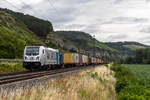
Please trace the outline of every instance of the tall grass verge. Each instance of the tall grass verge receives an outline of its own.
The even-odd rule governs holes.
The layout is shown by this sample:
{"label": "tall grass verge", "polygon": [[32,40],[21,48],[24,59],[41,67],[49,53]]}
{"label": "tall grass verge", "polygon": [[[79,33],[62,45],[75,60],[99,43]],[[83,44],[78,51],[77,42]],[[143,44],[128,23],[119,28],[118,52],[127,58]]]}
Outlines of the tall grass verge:
{"label": "tall grass verge", "polygon": [[114,73],[106,67],[102,66],[104,67],[95,68],[95,69],[82,72],[75,75],[68,76],[64,78],[62,78],[45,83],[44,85],[38,86],[38,88],[34,87],[30,89],[17,90],[16,92],[12,92],[8,94],[6,93],[1,93],[1,97],[5,99],[6,100],[115,100],[116,98],[115,88],[114,86],[116,81],[114,77],[113,78]]}

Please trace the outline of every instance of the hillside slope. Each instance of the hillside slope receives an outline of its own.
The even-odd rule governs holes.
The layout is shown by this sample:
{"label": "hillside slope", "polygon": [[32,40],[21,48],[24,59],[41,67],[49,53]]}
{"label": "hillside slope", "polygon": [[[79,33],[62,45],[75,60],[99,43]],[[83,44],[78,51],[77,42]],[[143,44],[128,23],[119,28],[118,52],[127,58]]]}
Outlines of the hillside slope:
{"label": "hillside slope", "polygon": [[39,37],[38,37],[32,32],[27,28],[25,24],[8,13],[4,12],[6,11],[0,10],[0,58],[19,58],[23,56],[23,52],[25,44],[26,45],[45,45],[40,39]]}
{"label": "hillside slope", "polygon": [[121,53],[126,54],[133,54],[134,51],[138,49],[146,48],[150,47],[149,46],[136,42],[128,42],[124,41],[126,42],[111,42],[105,43],[106,45],[112,48],[119,50]]}
{"label": "hillside slope", "polygon": [[102,58],[111,59],[111,58],[116,59],[116,57],[123,57],[123,58],[129,55],[133,54],[134,50],[141,48],[149,47],[139,43],[133,42],[128,42],[106,43],[100,42],[92,37],[92,36],[84,32],[76,31],[54,31],[51,22],[40,19],[29,15],[25,15],[21,13],[11,11],[11,10],[6,9],[2,9],[0,8],[0,54],[0,58],[22,58],[23,54],[23,50],[26,44],[27,45],[43,45],[49,47],[58,49],[67,52],[77,52],[88,55],[93,55],[94,45],[94,40],[95,42],[95,55],[98,57]]}
{"label": "hillside slope", "polygon": [[113,51],[111,52],[115,51],[113,52],[120,52],[118,51],[117,50],[110,47],[101,42],[100,42],[94,38],[90,35],[84,32],[76,31],[56,31],[56,34],[65,39],[68,40],[74,45],[78,48],[81,49],[83,49],[87,51],[93,50],[94,42],[95,40],[95,46],[96,48],[94,49],[98,51],[103,49],[104,50]]}
{"label": "hillside slope", "polygon": [[47,34],[53,31],[53,27],[50,21],[43,20],[30,15],[26,15],[22,13],[16,12],[10,11],[12,10],[4,9],[0,9],[1,10],[2,10],[10,14],[15,17],[19,20],[23,22],[27,27],[30,31],[34,32],[37,36],[43,37],[47,36]]}

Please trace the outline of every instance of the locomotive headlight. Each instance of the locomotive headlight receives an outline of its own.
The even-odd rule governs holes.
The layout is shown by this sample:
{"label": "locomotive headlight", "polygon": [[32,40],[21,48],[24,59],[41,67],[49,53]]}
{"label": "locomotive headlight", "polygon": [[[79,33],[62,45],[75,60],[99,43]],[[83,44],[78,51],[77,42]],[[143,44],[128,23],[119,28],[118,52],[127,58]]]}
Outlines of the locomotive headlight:
{"label": "locomotive headlight", "polygon": [[27,59],[26,55],[24,59],[27,60]]}
{"label": "locomotive headlight", "polygon": [[37,59],[35,60],[39,60],[39,56],[35,58]]}

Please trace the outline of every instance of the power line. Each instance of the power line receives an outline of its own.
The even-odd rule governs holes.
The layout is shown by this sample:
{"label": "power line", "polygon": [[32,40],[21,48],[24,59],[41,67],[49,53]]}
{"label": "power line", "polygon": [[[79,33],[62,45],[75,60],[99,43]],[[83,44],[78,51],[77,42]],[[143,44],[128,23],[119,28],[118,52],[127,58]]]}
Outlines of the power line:
{"label": "power line", "polygon": [[3,1],[5,1],[13,7],[19,11],[23,9],[20,9],[14,5],[10,2],[6,0]]}
{"label": "power line", "polygon": [[48,1],[50,5],[50,7],[51,5],[53,9],[54,9],[58,16],[60,15],[55,7],[53,3],[52,4],[50,0],[48,0]]}
{"label": "power line", "polygon": [[[39,13],[38,14],[36,10],[34,10],[34,8],[27,4],[21,1],[22,4],[26,6],[31,7],[32,11],[33,12],[38,15],[44,18],[47,20],[48,20],[48,18],[44,16]],[[41,15],[39,15],[39,14],[40,14]]]}
{"label": "power line", "polygon": [[[2,0],[8,3],[10,5],[19,11],[22,11],[23,13],[25,13],[25,10],[21,8],[19,8],[10,2],[6,0]],[[37,14],[37,15],[40,14],[36,12],[34,9],[32,9],[33,13]],[[21,1],[22,4],[26,6],[30,6],[30,5],[25,4],[24,2]],[[41,17],[45,18],[47,20],[49,19],[44,16],[40,15]],[[24,12],[23,11],[24,11]]]}
{"label": "power line", "polygon": [[[13,4],[13,3],[8,1],[8,0],[2,0],[8,3],[10,5],[19,11],[22,11],[23,13],[26,13],[26,11],[23,8],[19,8]],[[55,11],[59,17],[60,15],[55,6],[54,6],[54,3],[51,2],[50,0],[48,0],[48,2],[50,5]],[[44,19],[48,20],[48,17],[46,17],[36,11],[36,10],[34,10],[34,8],[32,10],[33,13],[35,13],[36,15],[39,15],[39,17],[41,16],[41,17],[43,17]],[[29,5],[21,1],[20,1],[24,5],[26,6],[32,7]],[[40,14],[40,15],[39,14]]]}

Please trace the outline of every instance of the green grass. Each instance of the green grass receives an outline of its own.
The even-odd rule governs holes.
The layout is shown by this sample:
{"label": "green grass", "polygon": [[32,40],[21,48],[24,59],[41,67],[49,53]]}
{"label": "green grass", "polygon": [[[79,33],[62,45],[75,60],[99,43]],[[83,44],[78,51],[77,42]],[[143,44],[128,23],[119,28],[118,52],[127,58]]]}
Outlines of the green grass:
{"label": "green grass", "polygon": [[[131,66],[133,65],[127,65],[113,64],[111,67],[111,68],[115,73],[115,75],[116,79],[117,79],[115,88],[118,95],[117,96],[117,100],[149,100],[150,96],[150,91],[146,86],[144,82],[143,84],[143,80],[139,77],[138,76],[137,72],[135,71],[142,70],[142,64],[139,69],[135,65]],[[135,68],[135,70],[133,70],[130,68]],[[147,66],[146,67],[147,69]]]}
{"label": "green grass", "polygon": [[4,62],[0,62],[0,73],[5,73],[18,72],[25,71],[25,70],[22,65],[22,63],[12,63]]}
{"label": "green grass", "polygon": [[124,66],[128,67],[131,71],[131,72],[135,74],[137,77],[138,78],[143,81],[144,85],[148,88],[150,89],[150,65],[146,65],[134,64],[128,64]]}

